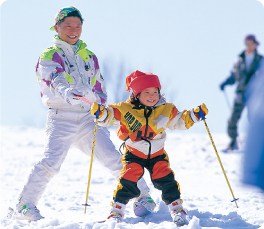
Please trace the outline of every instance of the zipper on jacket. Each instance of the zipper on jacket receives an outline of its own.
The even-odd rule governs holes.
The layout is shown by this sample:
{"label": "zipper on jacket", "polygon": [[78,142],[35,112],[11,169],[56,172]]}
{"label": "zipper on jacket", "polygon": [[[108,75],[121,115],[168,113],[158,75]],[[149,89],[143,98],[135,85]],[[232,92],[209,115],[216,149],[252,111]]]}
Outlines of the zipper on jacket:
{"label": "zipper on jacket", "polygon": [[149,150],[147,160],[150,160],[151,148],[151,142],[147,139],[143,139],[143,138],[141,139],[149,143]]}
{"label": "zipper on jacket", "polygon": [[[86,90],[85,86],[83,82],[82,74],[80,72],[76,59],[77,52],[79,49],[75,52],[74,53],[74,61],[77,67],[78,72],[81,78],[81,81],[84,87],[85,94],[86,94]],[[73,66],[67,57],[67,56],[63,49],[61,49],[65,57],[69,63],[69,74],[70,72],[70,68],[73,67]],[[66,62],[65,62],[66,64],[68,63]]]}
{"label": "zipper on jacket", "polygon": [[77,51],[76,54],[74,52],[74,60],[78,70],[79,74],[81,78],[81,81],[84,87],[85,94],[86,94],[86,90],[83,80],[82,74],[80,72],[76,59]]}
{"label": "zipper on jacket", "polygon": [[[148,119],[152,112],[152,108],[145,107],[144,110],[144,116],[146,119],[146,126],[145,130],[144,137],[147,138],[148,124]],[[148,113],[146,112],[149,111]]]}
{"label": "zipper on jacket", "polygon": [[[148,123],[148,119],[152,112],[152,111],[151,107],[149,110],[146,106],[144,109],[144,115],[146,119],[146,126],[143,140],[144,140],[149,143],[149,149],[148,156],[147,160],[151,159],[150,158],[151,150],[151,144],[149,140],[147,139]],[[149,113],[146,112],[149,111]]]}

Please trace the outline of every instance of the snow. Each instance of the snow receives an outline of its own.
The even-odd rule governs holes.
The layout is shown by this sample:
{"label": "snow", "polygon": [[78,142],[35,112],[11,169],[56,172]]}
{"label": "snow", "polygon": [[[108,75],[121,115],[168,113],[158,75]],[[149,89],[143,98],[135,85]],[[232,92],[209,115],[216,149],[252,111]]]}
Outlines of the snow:
{"label": "snow", "polygon": [[[95,160],[93,166],[91,184],[89,194],[87,211],[84,215],[84,206],[86,195],[90,160],[91,159],[75,148],[71,148],[59,174],[51,180],[39,203],[38,207],[45,219],[35,222],[9,220],[5,218],[8,207],[14,207],[19,193],[33,165],[42,158],[45,129],[21,127],[1,127],[1,162],[0,166],[1,176],[1,188],[0,211],[1,228],[15,229],[24,228],[71,229],[101,229],[114,228],[125,229],[129,228],[168,229],[176,227],[172,221],[167,207],[161,199],[161,192],[153,188],[147,170],[144,176],[151,190],[151,195],[157,204],[156,212],[142,218],[136,217],[133,212],[133,205],[131,200],[127,206],[124,221],[118,224],[114,222],[96,223],[106,218],[110,209],[109,203],[112,199],[112,194],[116,186],[117,182],[111,174]],[[257,188],[246,186],[241,183],[241,168],[243,157],[243,151],[225,153],[221,151],[228,144],[228,137],[224,134],[211,134],[214,141],[235,197],[240,199],[237,202],[239,208],[232,202],[233,198],[208,135],[205,128],[204,133],[196,134],[190,134],[186,131],[169,131],[165,148],[170,158],[170,164],[180,185],[184,207],[188,212],[190,223],[180,228],[185,229],[217,228],[226,229],[264,229],[264,194]],[[119,149],[120,142],[116,137],[114,129],[110,129],[113,142]],[[203,125],[202,122],[196,125]]]}

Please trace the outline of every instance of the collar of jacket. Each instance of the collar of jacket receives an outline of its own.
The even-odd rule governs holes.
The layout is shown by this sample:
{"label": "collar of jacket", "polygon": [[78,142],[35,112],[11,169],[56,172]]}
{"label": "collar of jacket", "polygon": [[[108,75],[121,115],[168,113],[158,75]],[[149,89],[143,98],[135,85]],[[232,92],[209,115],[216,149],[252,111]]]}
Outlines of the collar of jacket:
{"label": "collar of jacket", "polygon": [[55,35],[53,38],[53,42],[55,46],[64,50],[68,50],[66,51],[72,54],[78,53],[78,52],[86,47],[87,47],[86,43],[81,40],[78,41],[78,47],[75,52],[74,49],[74,47],[68,43],[60,39],[58,35]]}
{"label": "collar of jacket", "polygon": [[[245,50],[238,56],[241,57],[244,61],[245,59],[245,54],[246,50]],[[255,58],[259,56],[260,56],[257,51],[256,49],[254,52],[254,54]]]}

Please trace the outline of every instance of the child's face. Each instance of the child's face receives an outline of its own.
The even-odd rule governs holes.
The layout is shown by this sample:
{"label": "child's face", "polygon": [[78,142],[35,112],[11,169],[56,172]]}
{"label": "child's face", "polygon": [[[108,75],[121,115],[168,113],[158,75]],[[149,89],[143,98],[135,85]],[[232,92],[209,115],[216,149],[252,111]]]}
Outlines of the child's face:
{"label": "child's face", "polygon": [[149,87],[151,88],[148,88],[144,90],[139,94],[138,98],[141,104],[146,105],[144,106],[148,106],[150,107],[155,105],[159,100],[159,93],[158,88],[154,87]]}
{"label": "child's face", "polygon": [[56,25],[54,26],[55,30],[58,34],[59,37],[64,41],[72,45],[76,43],[80,37],[82,32],[82,24],[80,18],[76,17],[66,17],[64,21],[59,25],[61,26]]}

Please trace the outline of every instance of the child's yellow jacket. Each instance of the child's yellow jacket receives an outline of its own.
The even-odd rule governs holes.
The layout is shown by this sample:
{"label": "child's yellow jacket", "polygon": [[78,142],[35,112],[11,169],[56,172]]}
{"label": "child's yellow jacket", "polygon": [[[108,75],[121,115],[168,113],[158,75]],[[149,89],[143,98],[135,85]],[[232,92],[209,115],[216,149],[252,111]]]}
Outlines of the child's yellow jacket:
{"label": "child's yellow jacket", "polygon": [[198,122],[194,114],[192,109],[188,111],[179,112],[173,104],[162,101],[162,105],[157,105],[152,108],[144,106],[137,107],[129,102],[122,102],[110,105],[106,108],[108,113],[103,121],[99,122],[99,125],[103,126],[116,125],[121,125],[117,131],[117,135],[121,140],[125,141],[125,147],[133,154],[144,159],[151,158],[164,154],[164,144],[166,137],[165,129],[168,128],[172,130],[177,129],[184,130],[188,129],[196,122]]}

